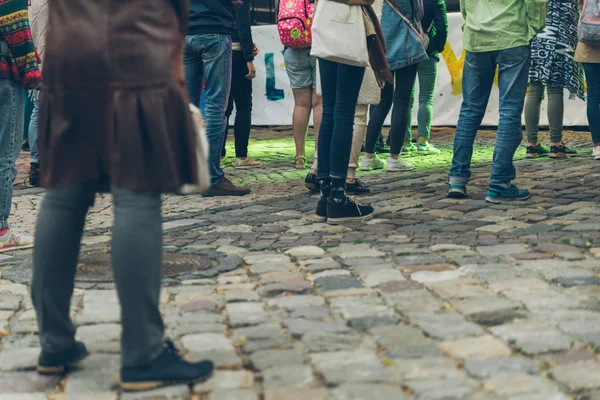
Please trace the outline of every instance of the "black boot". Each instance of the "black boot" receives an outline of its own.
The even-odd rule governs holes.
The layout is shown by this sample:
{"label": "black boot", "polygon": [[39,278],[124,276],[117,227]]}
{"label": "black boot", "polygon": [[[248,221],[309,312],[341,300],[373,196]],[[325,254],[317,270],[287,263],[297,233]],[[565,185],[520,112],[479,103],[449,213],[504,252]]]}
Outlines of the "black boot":
{"label": "black boot", "polygon": [[41,353],[38,362],[37,370],[40,375],[62,375],[67,372],[68,368],[76,364],[86,358],[89,354],[84,343],[76,341],[71,347],[64,351],[59,353],[50,353],[43,351]]}
{"label": "black boot", "polygon": [[316,214],[319,221],[327,221],[327,203],[331,192],[330,179],[324,179],[326,180],[320,179],[322,180],[318,180],[319,188],[320,186],[321,196],[318,202],[317,207]]}
{"label": "black boot", "polygon": [[39,187],[40,185],[40,168],[38,163],[31,163],[30,166],[30,170],[29,175],[27,179],[28,185],[32,187]]}
{"label": "black boot", "polygon": [[198,383],[208,380],[212,375],[214,368],[214,364],[210,361],[204,361],[196,363],[186,362],[181,358],[172,342],[166,341],[162,353],[154,360],[149,364],[137,367],[121,368],[121,387],[126,391],[140,391],[149,390],[168,385]]}
{"label": "black boot", "polygon": [[357,204],[347,196],[345,185],[345,179],[332,179],[331,188],[331,194],[327,203],[327,223],[334,225],[350,222],[363,222],[370,219],[374,216],[374,208],[370,206]]}

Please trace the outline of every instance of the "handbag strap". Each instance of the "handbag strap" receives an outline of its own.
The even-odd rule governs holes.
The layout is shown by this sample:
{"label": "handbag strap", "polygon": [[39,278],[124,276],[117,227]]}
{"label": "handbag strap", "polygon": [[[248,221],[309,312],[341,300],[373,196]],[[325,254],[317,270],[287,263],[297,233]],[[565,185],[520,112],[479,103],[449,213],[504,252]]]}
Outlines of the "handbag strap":
{"label": "handbag strap", "polygon": [[424,39],[422,36],[421,32],[418,31],[410,21],[409,19],[405,17],[391,1],[392,0],[385,0],[388,5],[394,11],[405,21],[410,28],[417,36],[422,42]]}

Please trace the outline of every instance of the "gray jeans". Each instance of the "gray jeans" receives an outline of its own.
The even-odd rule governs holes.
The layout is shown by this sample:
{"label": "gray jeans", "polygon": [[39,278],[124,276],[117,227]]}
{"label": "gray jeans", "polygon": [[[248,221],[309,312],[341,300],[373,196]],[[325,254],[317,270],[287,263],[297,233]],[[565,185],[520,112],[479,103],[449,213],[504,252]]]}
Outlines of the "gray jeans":
{"label": "gray jeans", "polygon": [[[17,174],[16,161],[20,151],[24,128],[24,89],[20,86],[19,82],[7,79],[0,79],[0,229],[8,227],[8,220],[12,205],[12,186]],[[0,41],[0,55],[2,55],[3,47],[7,43]]]}
{"label": "gray jeans", "polygon": [[[531,82],[529,86],[529,91],[525,103],[525,123],[528,143],[538,143],[538,138],[541,104],[544,97],[544,93],[546,88],[540,81],[535,82]],[[560,142],[562,138],[564,107],[564,97],[563,88],[557,87],[547,87],[548,97],[548,104],[547,111],[549,123],[550,138],[551,142]]]}
{"label": "gray jeans", "polygon": [[[161,352],[164,330],[163,322],[159,309],[159,301],[162,267],[162,231],[161,198],[159,192],[136,192],[113,188],[114,220],[112,235],[112,265],[122,312],[122,366],[127,367],[143,365],[153,360]],[[33,260],[34,268],[32,287],[32,298],[36,310],[42,350],[52,353],[62,352],[73,344],[75,336],[75,328],[69,317],[70,306],[81,240],[87,212],[92,205],[99,185],[96,181],[64,188],[48,190],[42,202],[37,222]]]}

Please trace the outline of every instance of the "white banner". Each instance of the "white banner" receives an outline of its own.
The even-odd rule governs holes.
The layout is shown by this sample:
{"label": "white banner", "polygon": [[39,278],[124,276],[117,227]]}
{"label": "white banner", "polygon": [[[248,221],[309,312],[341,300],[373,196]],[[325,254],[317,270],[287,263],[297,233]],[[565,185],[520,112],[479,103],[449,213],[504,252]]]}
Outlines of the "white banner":
{"label": "white banner", "polygon": [[[293,96],[285,69],[283,57],[283,49],[275,25],[253,27],[253,38],[261,52],[255,61],[257,76],[253,84],[253,125],[291,125],[293,106]],[[462,100],[462,72],[465,55],[462,42],[462,32],[461,28],[463,21],[461,13],[450,13],[448,17],[449,23],[449,34],[446,49],[442,55],[439,67],[436,94],[434,103],[433,126],[456,126]],[[569,101],[569,94],[565,90],[565,125],[574,125],[587,126],[586,108],[584,102],[578,99]],[[491,95],[483,125],[493,126],[498,124],[498,89],[496,83]],[[545,101],[542,106],[542,125],[547,125],[546,106]],[[417,113],[415,104],[415,111],[413,115],[415,126]]]}

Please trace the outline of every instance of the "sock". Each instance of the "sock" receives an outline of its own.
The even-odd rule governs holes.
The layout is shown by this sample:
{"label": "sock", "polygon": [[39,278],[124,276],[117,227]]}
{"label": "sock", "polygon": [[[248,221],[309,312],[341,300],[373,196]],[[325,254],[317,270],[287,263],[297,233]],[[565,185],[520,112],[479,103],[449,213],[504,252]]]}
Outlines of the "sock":
{"label": "sock", "polygon": [[331,183],[330,179],[319,179],[319,185],[321,192],[321,199],[327,199],[330,197],[331,191]]}
{"label": "sock", "polygon": [[330,200],[337,204],[343,204],[347,199],[345,178],[331,178],[331,191]]}
{"label": "sock", "polygon": [[0,230],[0,237],[4,236],[6,235],[8,231],[8,227],[6,227],[1,229]]}

